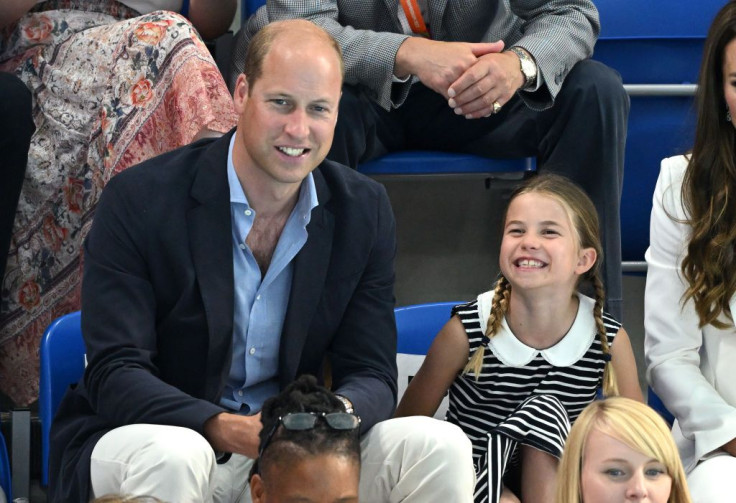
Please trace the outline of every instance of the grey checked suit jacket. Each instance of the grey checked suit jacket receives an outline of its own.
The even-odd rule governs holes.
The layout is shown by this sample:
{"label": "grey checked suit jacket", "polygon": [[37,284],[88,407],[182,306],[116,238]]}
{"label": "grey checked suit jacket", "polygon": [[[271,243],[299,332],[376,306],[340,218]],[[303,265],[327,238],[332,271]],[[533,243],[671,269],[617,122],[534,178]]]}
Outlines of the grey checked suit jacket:
{"label": "grey checked suit jacket", "polygon": [[[590,56],[600,29],[598,13],[591,0],[427,0],[429,12],[428,25],[435,40],[478,42],[504,40],[506,47],[516,45],[527,49],[536,59],[541,77],[535,91],[522,93],[522,97],[531,108],[542,109],[551,106],[567,74],[577,62]],[[292,18],[305,18],[323,27],[337,39],[344,53],[347,83],[361,85],[378,104],[387,110],[404,102],[412,82],[397,84],[392,82],[394,59],[398,48],[407,37],[402,31],[398,18],[399,0],[269,0],[248,21],[246,26],[240,31],[234,52],[230,78],[234,80],[242,70],[247,45],[253,34],[270,21]]]}

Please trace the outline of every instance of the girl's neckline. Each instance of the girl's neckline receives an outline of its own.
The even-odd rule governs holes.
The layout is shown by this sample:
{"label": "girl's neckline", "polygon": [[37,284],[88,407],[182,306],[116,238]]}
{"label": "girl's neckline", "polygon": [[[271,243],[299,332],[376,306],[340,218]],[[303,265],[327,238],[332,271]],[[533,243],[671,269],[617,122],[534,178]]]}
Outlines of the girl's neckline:
{"label": "girl's neckline", "polygon": [[[547,348],[540,349],[529,346],[517,338],[510,329],[506,319],[502,320],[501,326],[498,333],[490,339],[488,346],[501,362],[509,366],[522,366],[526,365],[539,355],[554,366],[568,366],[578,361],[586,352],[596,337],[597,329],[593,313],[595,301],[587,296],[577,293],[579,303],[576,317],[567,333],[555,344]],[[478,308],[482,333],[486,332],[487,320],[493,295],[493,291],[482,294],[478,298]]]}

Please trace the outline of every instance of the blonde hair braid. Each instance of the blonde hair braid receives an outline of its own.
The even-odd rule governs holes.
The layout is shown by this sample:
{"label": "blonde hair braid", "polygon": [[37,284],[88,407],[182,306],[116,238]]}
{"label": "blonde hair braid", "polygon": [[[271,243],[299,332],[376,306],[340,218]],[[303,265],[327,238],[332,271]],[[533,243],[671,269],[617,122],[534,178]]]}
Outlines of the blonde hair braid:
{"label": "blonde hair braid", "polygon": [[505,314],[508,309],[511,286],[504,276],[501,274],[496,283],[494,290],[494,295],[490,312],[488,319],[486,332],[481,343],[476,349],[469,361],[463,370],[463,374],[473,373],[477,381],[480,374],[484,357],[485,349],[490,340],[499,330]]}
{"label": "blonde hair braid", "polygon": [[591,279],[595,292],[595,298],[594,315],[596,327],[601,344],[602,351],[606,360],[602,384],[603,393],[606,397],[619,396],[615,373],[611,359],[611,350],[608,341],[607,332],[602,317],[603,306],[605,298],[605,294],[603,285],[597,272]]}

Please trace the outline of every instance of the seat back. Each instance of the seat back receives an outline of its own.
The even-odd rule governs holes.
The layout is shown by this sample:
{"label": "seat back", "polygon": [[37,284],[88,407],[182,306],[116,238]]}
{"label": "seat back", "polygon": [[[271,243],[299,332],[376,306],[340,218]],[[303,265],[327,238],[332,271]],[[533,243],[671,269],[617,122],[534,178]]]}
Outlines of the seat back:
{"label": "seat back", "polygon": [[12,489],[10,468],[9,457],[4,437],[0,432],[0,487],[4,493],[8,502],[13,501],[12,494]]}
{"label": "seat back", "polygon": [[667,424],[671,427],[673,424],[675,419],[672,413],[669,412],[661,400],[656,394],[652,388],[648,386],[647,398],[647,402],[650,407],[660,414]]}
{"label": "seat back", "polygon": [[40,375],[39,398],[39,412],[41,423],[42,468],[41,473],[43,486],[48,484],[48,469],[49,437],[52,421],[61,400],[70,384],[76,383],[83,376],[85,365],[85,348],[81,328],[81,313],[77,311],[54,320],[47,329],[43,335],[40,347]]}
{"label": "seat back", "polygon": [[[409,382],[419,369],[430,346],[435,336],[450,318],[452,307],[462,302],[440,302],[412,305],[395,308],[397,335],[398,397],[401,400]],[[448,405],[448,399],[446,395],[434,416],[439,419],[444,419]]]}
{"label": "seat back", "polygon": [[654,188],[659,172],[661,159],[686,152],[692,146],[694,127],[693,100],[692,93],[697,80],[704,42],[708,28],[717,11],[724,5],[723,0],[703,0],[696,2],[673,2],[669,0],[593,0],[600,13],[601,33],[594,49],[593,58],[606,64],[619,72],[631,99],[625,157],[625,171],[621,209],[622,245],[622,259],[626,262],[642,261],[649,242],[649,217]]}
{"label": "seat back", "polygon": [[241,18],[243,22],[251,15],[261,6],[265,5],[266,0],[241,0]]}

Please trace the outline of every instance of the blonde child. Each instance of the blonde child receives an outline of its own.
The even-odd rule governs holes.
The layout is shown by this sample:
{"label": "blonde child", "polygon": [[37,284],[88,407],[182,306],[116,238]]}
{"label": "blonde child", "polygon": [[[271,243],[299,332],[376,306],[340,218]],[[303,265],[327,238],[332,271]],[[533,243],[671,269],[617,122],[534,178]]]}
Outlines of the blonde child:
{"label": "blonde child", "polygon": [[[618,322],[603,312],[604,290],[598,271],[602,258],[596,210],[587,195],[569,180],[556,175],[540,175],[529,180],[512,194],[506,214],[499,258],[501,274],[493,290],[479,295],[476,300],[453,308],[453,315],[433,341],[424,362],[399,404],[396,416],[433,415],[449,388],[450,405],[446,420],[460,426],[472,441],[477,480],[475,502],[553,501],[556,470],[570,426],[586,405],[595,400],[600,387],[607,396],[619,394],[642,401],[635,363],[628,335]],[[590,282],[595,292],[595,300],[580,294],[576,289],[583,279]]]}
{"label": "blonde child", "polygon": [[687,484],[680,456],[668,426],[660,416],[647,405],[622,397],[614,397],[593,402],[581,413],[571,430],[560,462],[556,503],[623,503],[635,501],[645,501],[653,503],[691,503]]}

